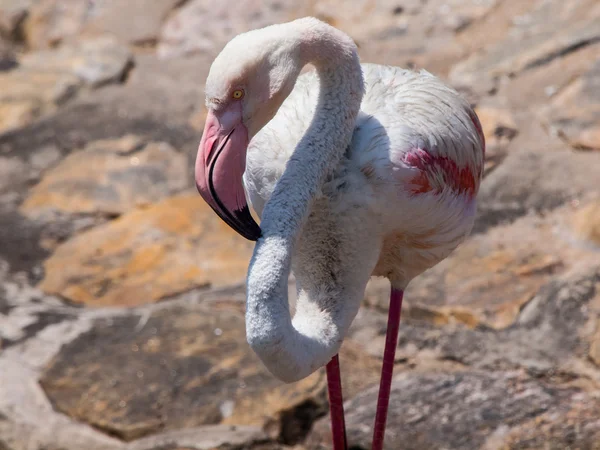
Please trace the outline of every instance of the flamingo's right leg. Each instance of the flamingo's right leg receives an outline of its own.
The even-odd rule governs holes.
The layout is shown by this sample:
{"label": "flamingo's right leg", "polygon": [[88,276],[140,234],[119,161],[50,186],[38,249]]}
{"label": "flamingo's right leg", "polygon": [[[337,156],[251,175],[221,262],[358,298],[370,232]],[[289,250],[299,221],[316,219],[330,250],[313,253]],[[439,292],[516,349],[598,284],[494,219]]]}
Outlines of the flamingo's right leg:
{"label": "flamingo's right leg", "polygon": [[340,368],[338,355],[336,354],[327,365],[326,368],[330,409],[330,413],[332,432],[333,450],[347,450],[347,439],[346,434],[344,412]]}
{"label": "flamingo's right leg", "polygon": [[372,450],[382,450],[383,446],[387,417],[394,364],[395,356],[397,345],[403,295],[403,291],[392,288],[390,298],[387,329],[380,386],[376,412]]}

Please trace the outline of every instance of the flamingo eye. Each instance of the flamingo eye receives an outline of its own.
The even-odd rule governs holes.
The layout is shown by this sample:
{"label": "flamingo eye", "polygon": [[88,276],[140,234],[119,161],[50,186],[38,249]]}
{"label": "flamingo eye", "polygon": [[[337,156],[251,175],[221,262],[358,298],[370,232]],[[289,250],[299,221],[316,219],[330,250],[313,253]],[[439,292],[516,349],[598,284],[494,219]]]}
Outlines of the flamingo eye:
{"label": "flamingo eye", "polygon": [[233,91],[232,96],[235,99],[239,99],[243,98],[244,94],[244,91],[240,89]]}

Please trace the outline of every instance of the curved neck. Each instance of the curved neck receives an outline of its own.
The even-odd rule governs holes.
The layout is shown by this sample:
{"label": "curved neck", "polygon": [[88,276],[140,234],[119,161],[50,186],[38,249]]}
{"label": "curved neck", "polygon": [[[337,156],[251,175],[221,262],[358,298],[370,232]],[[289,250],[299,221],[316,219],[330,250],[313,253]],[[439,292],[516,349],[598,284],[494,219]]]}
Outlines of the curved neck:
{"label": "curved neck", "polygon": [[287,163],[285,171],[278,181],[261,217],[261,229],[265,237],[275,236],[293,239],[300,231],[303,220],[309,212],[311,201],[319,191],[325,180],[338,166],[351,140],[364,91],[363,75],[355,45],[350,38],[338,30],[318,21],[319,26],[300,30],[301,41],[300,48],[301,65],[312,64],[316,67],[320,82],[318,102],[312,122]]}
{"label": "curved neck", "polygon": [[300,52],[302,65],[310,63],[316,67],[320,82],[319,99],[312,122],[287,163],[286,167],[262,213],[261,222],[262,237],[257,243],[248,273],[247,286],[246,330],[248,342],[272,373],[284,380],[291,381],[303,378],[326,363],[341,341],[326,326],[331,326],[331,321],[324,317],[322,324],[314,323],[314,332],[310,337],[293,327],[288,304],[288,280],[295,241],[311,208],[312,202],[328,176],[337,168],[351,140],[364,91],[363,75],[356,47],[352,40],[342,32],[321,22],[300,20],[296,22],[300,36]]}

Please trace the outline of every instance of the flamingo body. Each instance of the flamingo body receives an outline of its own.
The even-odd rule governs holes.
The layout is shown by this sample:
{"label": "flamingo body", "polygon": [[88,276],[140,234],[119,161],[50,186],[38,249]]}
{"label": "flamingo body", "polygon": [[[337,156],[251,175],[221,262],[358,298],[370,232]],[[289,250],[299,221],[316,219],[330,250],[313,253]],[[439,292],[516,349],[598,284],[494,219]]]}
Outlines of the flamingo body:
{"label": "flamingo body", "polygon": [[[247,276],[246,335],[249,344],[272,374],[286,382],[298,381],[326,365],[331,406],[334,450],[347,447],[337,352],[359,308],[370,276],[385,276],[391,281],[390,312],[372,450],[382,449],[403,293],[410,280],[447,257],[465,238],[473,226],[478,188],[482,177],[485,144],[478,118],[458,93],[427,72],[360,63],[356,46],[348,35],[312,17],[241,34],[229,42],[212,64],[206,87],[207,118],[196,162],[195,175],[199,192],[220,217],[244,237],[257,241]],[[287,283],[290,271],[295,274],[298,293],[294,318],[290,314]],[[261,218],[260,228],[249,213],[246,197]],[[311,63],[317,70],[301,75],[301,69]]]}
{"label": "flamingo body", "polygon": [[[377,249],[376,257],[354,259],[338,255],[338,265],[361,265],[370,275],[387,277],[398,289],[403,289],[411,279],[445,258],[464,240],[472,228],[476,209],[475,197],[482,175],[484,144],[478,120],[468,104],[460,95],[426,71],[417,72],[389,66],[362,64],[365,83],[365,92],[350,144],[339,166],[335,168],[322,188],[300,237],[301,244],[294,255],[298,261],[293,272],[306,273],[329,271],[339,249],[333,242],[343,242],[360,248],[366,239],[368,246]],[[256,212],[260,215],[289,159],[313,119],[319,93],[319,79],[316,72],[308,72],[299,77],[293,90],[274,117],[250,142],[244,181],[249,200]],[[327,267],[315,267],[321,260]]]}

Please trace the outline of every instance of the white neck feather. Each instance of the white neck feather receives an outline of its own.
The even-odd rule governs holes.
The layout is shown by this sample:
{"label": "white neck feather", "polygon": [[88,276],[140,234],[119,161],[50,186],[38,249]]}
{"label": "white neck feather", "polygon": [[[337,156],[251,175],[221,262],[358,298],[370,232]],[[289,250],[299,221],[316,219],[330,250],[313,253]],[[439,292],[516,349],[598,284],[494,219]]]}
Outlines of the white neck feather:
{"label": "white neck feather", "polygon": [[331,336],[331,316],[310,314],[311,334],[301,331],[305,326],[293,326],[302,321],[300,309],[291,323],[288,299],[288,280],[295,241],[311,208],[312,201],[319,192],[325,180],[336,168],[350,142],[364,91],[363,77],[356,46],[348,36],[336,29],[314,19],[302,19],[289,24],[300,35],[301,65],[311,63],[316,67],[320,81],[319,100],[312,123],[294,151],[262,214],[261,221],[262,237],[257,243],[250,265],[247,282],[246,334],[248,342],[270,371],[280,379],[290,382],[304,378],[328,362],[339,346],[339,337]]}

